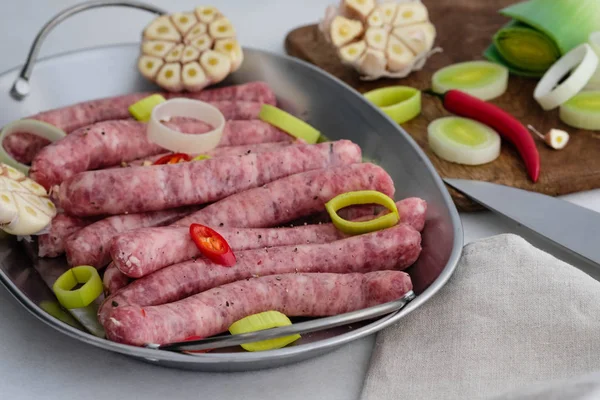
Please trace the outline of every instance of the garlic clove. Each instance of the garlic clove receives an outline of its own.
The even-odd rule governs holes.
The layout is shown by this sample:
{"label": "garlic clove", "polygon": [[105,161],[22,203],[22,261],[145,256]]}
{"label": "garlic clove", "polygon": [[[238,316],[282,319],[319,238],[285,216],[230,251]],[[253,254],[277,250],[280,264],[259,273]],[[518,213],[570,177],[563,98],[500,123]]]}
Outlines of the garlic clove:
{"label": "garlic clove", "polygon": [[356,38],[361,34],[363,30],[363,24],[359,21],[353,20],[340,16],[336,16],[333,20],[331,24],[330,31],[331,40],[334,46],[340,47],[350,42]]}
{"label": "garlic clove", "polygon": [[381,12],[381,10],[377,9],[375,9],[369,16],[367,19],[367,25],[371,27],[382,27],[383,25],[383,18]]}
{"label": "garlic clove", "polygon": [[342,4],[343,8],[343,14],[347,15],[353,18],[356,18],[362,20],[366,20],[369,15],[375,7],[375,0],[343,0]]}
{"label": "garlic clove", "polygon": [[182,49],[181,63],[185,64],[189,62],[194,61],[198,59],[200,55],[200,51],[195,47],[191,45],[187,45]]}
{"label": "garlic clove", "polygon": [[211,6],[200,6],[195,8],[195,14],[199,21],[206,23],[210,23],[211,22],[221,14],[219,12],[215,7]]}
{"label": "garlic clove", "polygon": [[236,33],[234,28],[230,21],[226,18],[222,17],[217,19],[210,23],[208,30],[211,37],[215,39],[219,39],[235,37]]}
{"label": "garlic clove", "polygon": [[366,76],[373,77],[378,77],[385,73],[387,62],[385,55],[383,51],[367,48],[364,54],[359,58],[358,63],[358,67],[360,71]]}
{"label": "garlic clove", "polygon": [[181,40],[181,36],[167,15],[157,18],[148,24],[143,33],[143,37],[147,39],[156,40],[162,40],[173,41],[177,42]]}
{"label": "garlic clove", "polygon": [[183,90],[183,85],[181,81],[181,72],[182,66],[178,61],[173,63],[166,63],[160,70],[156,77],[156,81],[159,86],[173,92],[178,92]]}
{"label": "garlic clove", "polygon": [[186,35],[183,41],[187,44],[191,43],[195,38],[205,34],[207,33],[208,29],[207,25],[204,23],[200,22],[196,24],[195,24]]}
{"label": "garlic clove", "polygon": [[176,44],[173,42],[158,40],[149,40],[142,43],[142,52],[147,55],[162,58],[166,56],[169,52]]}
{"label": "garlic clove", "polygon": [[[0,176],[5,176],[13,180],[16,180],[21,181],[27,177],[23,174],[23,173],[8,165],[4,164],[0,164]],[[46,193],[45,190],[44,188],[44,193]]]}
{"label": "garlic clove", "polygon": [[365,51],[367,47],[366,43],[363,39],[362,41],[352,43],[345,46],[339,49],[339,55],[341,59],[344,64],[353,64],[362,56]]}
{"label": "garlic clove", "polygon": [[241,47],[239,43],[236,39],[229,38],[227,39],[219,39],[215,41],[214,50],[221,53],[228,55],[231,60],[231,72],[237,70],[241,65],[243,61],[243,53]]}
{"label": "garlic clove", "polygon": [[563,149],[568,144],[569,140],[569,134],[565,131],[557,129],[551,129],[544,137],[545,141],[548,145],[554,149],[559,150]]}
{"label": "garlic clove", "polygon": [[435,28],[430,22],[398,27],[393,30],[393,35],[404,42],[416,55],[431,50],[436,34]]}
{"label": "garlic clove", "polygon": [[403,70],[411,66],[414,61],[416,57],[408,47],[401,41],[394,36],[390,36],[386,49],[386,54],[388,62],[387,65],[389,71],[395,72]]}
{"label": "garlic clove", "polygon": [[186,90],[193,92],[199,91],[203,89],[211,83],[209,79],[198,62],[194,61],[184,65],[182,72],[182,78],[183,84]]}
{"label": "garlic clove", "polygon": [[209,78],[214,83],[220,82],[228,75],[231,70],[231,60],[227,55],[211,50],[207,50],[200,56],[200,64]]}
{"label": "garlic clove", "polygon": [[170,51],[164,59],[168,63],[176,62],[181,60],[183,52],[184,46],[183,44],[178,44]]}
{"label": "garlic clove", "polygon": [[144,55],[139,58],[138,63],[138,68],[144,77],[153,81],[159,71],[164,64],[164,60],[161,58],[150,56]]}
{"label": "garlic clove", "polygon": [[203,35],[196,37],[190,44],[199,50],[201,53],[211,48],[213,41],[211,37],[207,34],[203,34]]}
{"label": "garlic clove", "polygon": [[19,210],[16,203],[13,193],[7,190],[0,190],[0,225],[5,225],[10,223],[16,219],[18,215]]}
{"label": "garlic clove", "polygon": [[198,21],[194,13],[192,12],[179,12],[171,14],[171,20],[181,35],[185,35]]}
{"label": "garlic clove", "polygon": [[403,26],[428,21],[428,12],[426,7],[420,2],[411,2],[409,3],[402,3],[398,5],[396,16],[393,23],[394,26]]}
{"label": "garlic clove", "polygon": [[384,28],[377,28],[371,27],[367,29],[365,35],[365,39],[368,46],[377,50],[384,50],[386,46],[388,39],[389,34],[387,32]]}
{"label": "garlic clove", "polygon": [[[21,186],[22,186],[27,189],[27,191],[34,194],[35,195],[45,197],[43,196],[47,196],[47,193],[44,187],[43,187],[36,182],[28,178],[25,178],[19,182]],[[53,208],[54,204],[52,204]]]}
{"label": "garlic clove", "polygon": [[383,3],[377,6],[376,10],[380,12],[382,19],[384,25],[393,25],[393,23],[397,13],[398,3],[387,2],[389,3]]}

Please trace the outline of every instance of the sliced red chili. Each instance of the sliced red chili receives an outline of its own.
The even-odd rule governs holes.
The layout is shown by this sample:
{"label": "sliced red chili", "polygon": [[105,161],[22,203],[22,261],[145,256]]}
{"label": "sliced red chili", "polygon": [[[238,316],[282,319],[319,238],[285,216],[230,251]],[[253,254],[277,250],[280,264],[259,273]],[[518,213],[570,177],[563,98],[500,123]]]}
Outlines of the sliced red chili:
{"label": "sliced red chili", "polygon": [[190,236],[202,254],[215,263],[225,266],[233,266],[236,262],[235,256],[228,243],[219,233],[212,229],[203,225],[197,224],[190,224]]}
{"label": "sliced red chili", "polygon": [[186,162],[191,160],[191,158],[188,154],[182,153],[172,153],[174,154],[169,154],[162,157],[155,161],[153,165],[175,164],[178,163],[186,161]]}

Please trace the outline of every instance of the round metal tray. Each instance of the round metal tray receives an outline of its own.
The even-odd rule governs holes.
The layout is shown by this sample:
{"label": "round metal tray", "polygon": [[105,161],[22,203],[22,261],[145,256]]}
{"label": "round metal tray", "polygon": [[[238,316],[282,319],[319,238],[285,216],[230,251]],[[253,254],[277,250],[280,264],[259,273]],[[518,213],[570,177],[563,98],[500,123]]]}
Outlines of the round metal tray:
{"label": "round metal tray", "polygon": [[[417,263],[408,270],[413,280],[416,298],[399,311],[363,322],[306,335],[296,345],[278,350],[256,353],[239,352],[230,348],[213,353],[191,355],[118,344],[93,335],[77,324],[68,324],[49,314],[39,305],[56,299],[36,270],[40,262],[25,247],[10,239],[0,241],[0,281],[28,311],[50,326],[76,339],[107,350],[124,354],[164,366],[210,371],[232,371],[257,369],[278,366],[302,360],[325,353],[353,340],[369,335],[397,322],[431,298],[446,282],[456,267],[463,245],[462,230],[458,214],[441,180],[427,158],[410,136],[357,92],[342,82],[311,65],[293,58],[276,55],[245,47],[245,60],[241,69],[228,78],[224,84],[236,84],[258,80],[266,81],[276,93],[281,107],[305,119],[331,139],[350,139],[362,147],[364,156],[384,167],[389,172],[397,186],[397,197],[419,196],[427,200],[429,207],[427,221],[423,235],[423,251]],[[29,83],[28,95],[18,100],[10,94],[11,88],[20,75],[20,67],[0,74],[1,125],[43,110],[59,107],[90,99],[155,89],[138,75],[136,68],[139,44],[125,44],[66,53],[39,61]],[[51,262],[60,266],[63,260],[59,259]]]}

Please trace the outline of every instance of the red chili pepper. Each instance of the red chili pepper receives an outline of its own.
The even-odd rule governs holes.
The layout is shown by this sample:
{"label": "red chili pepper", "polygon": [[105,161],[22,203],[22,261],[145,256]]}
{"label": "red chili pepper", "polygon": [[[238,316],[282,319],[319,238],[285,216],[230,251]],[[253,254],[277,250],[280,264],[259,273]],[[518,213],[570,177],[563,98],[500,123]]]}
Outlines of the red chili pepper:
{"label": "red chili pepper", "polygon": [[197,224],[190,224],[190,236],[195,243],[202,254],[215,263],[226,266],[233,266],[236,262],[236,258],[227,241],[218,233],[212,229],[203,225]]}
{"label": "red chili pepper", "polygon": [[174,154],[169,154],[162,157],[155,161],[153,165],[175,164],[184,161],[190,161],[191,157],[187,154],[183,153],[172,153]]}
{"label": "red chili pepper", "polygon": [[524,126],[514,117],[500,108],[490,103],[488,103],[458,90],[449,90],[444,94],[440,94],[427,90],[426,93],[440,97],[446,110],[460,116],[476,120],[494,129],[505,139],[511,142],[517,149],[525,164],[526,169],[530,178],[534,183],[538,180],[540,172],[540,160],[538,151],[534,140],[532,136]]}

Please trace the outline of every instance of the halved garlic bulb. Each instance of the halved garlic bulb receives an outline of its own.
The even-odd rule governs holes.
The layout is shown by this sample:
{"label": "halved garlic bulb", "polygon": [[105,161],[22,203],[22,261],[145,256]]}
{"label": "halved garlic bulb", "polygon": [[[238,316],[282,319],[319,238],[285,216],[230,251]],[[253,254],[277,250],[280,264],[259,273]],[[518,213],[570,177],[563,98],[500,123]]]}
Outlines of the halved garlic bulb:
{"label": "halved garlic bulb", "polygon": [[[386,77],[402,78],[414,71],[422,68],[428,57],[440,49],[433,49],[436,33],[435,27],[430,22],[427,8],[418,0],[408,0],[377,2],[373,0],[341,0],[340,6],[328,6],[324,19],[319,23],[319,28],[327,40],[335,46],[339,57],[342,63],[351,65],[361,74],[363,79],[370,80]],[[361,47],[366,43],[366,48]]]}
{"label": "halved garlic bulb", "polygon": [[219,10],[212,6],[200,6],[189,12],[181,12],[160,16],[147,25],[142,36],[141,54],[138,60],[138,69],[144,77],[155,82],[164,89],[175,92],[183,90],[198,91],[209,85],[220,82],[230,73],[238,70],[244,60],[242,48],[236,38],[236,32],[230,20],[223,16]]}
{"label": "halved garlic bulb", "polygon": [[27,177],[15,169],[5,164],[0,164],[0,228],[8,233],[16,235],[30,235],[38,233],[48,225],[56,214],[56,207],[50,200],[46,191],[43,187]]}

